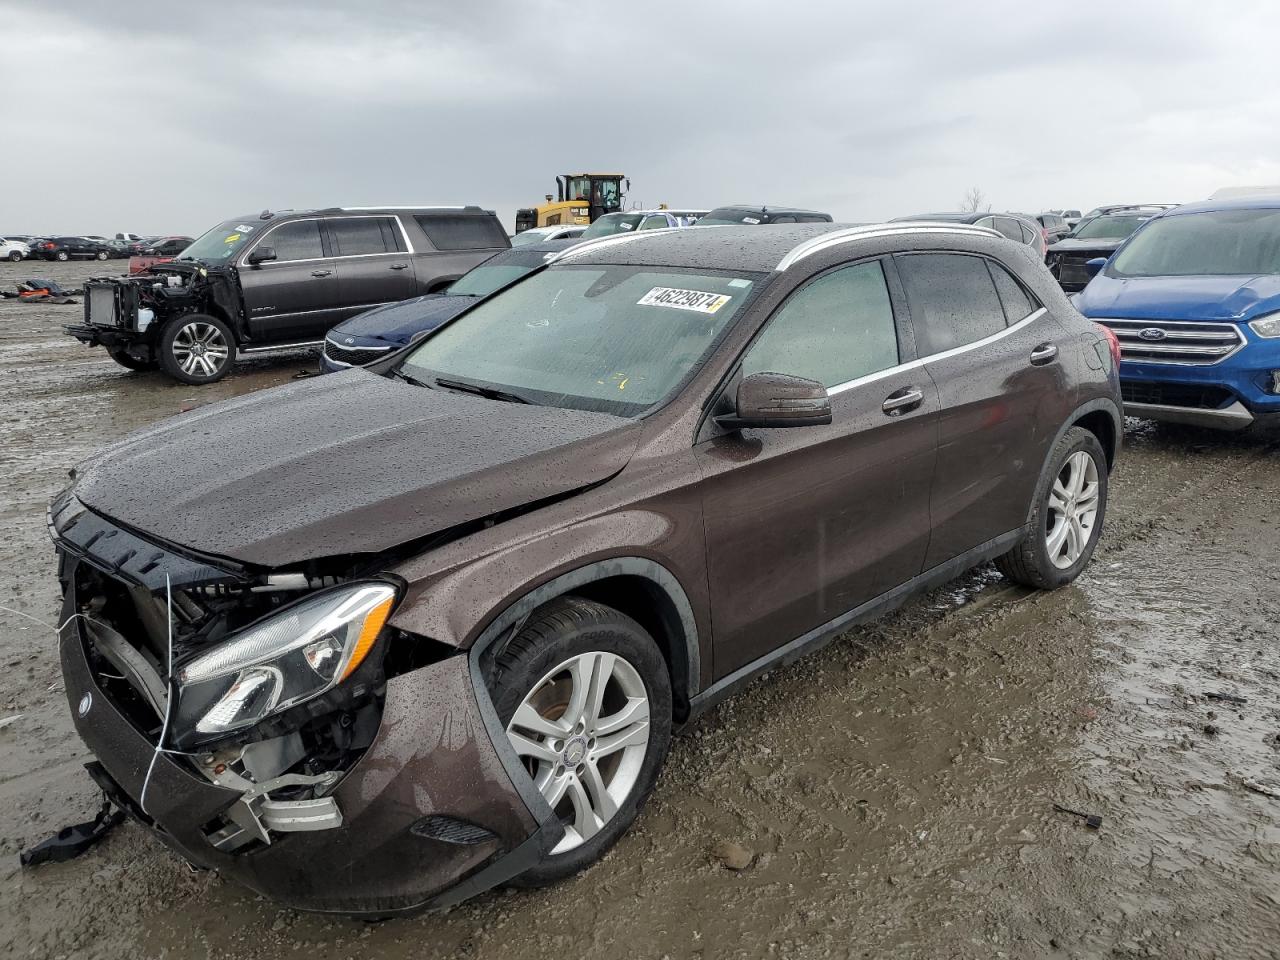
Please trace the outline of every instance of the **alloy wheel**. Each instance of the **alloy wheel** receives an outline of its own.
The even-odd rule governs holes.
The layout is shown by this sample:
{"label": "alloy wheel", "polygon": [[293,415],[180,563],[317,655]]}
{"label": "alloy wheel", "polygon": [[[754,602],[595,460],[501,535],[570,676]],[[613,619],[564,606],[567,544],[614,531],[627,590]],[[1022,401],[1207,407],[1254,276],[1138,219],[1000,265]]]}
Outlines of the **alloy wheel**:
{"label": "alloy wheel", "polygon": [[590,839],[613,817],[636,785],[645,757],[649,739],[650,706],[646,688],[637,670],[624,658],[608,652],[590,652],[570,658],[547,673],[524,698],[507,727],[508,740],[525,765],[540,792],[565,825],[565,834],[551,855],[566,853]]}
{"label": "alloy wheel", "polygon": [[1097,462],[1087,451],[1078,450],[1067,458],[1050,489],[1046,524],[1045,539],[1048,556],[1058,569],[1067,569],[1073,566],[1084,553],[1091,539],[1098,513],[1100,488]]}
{"label": "alloy wheel", "polygon": [[200,321],[193,321],[183,326],[174,337],[172,347],[174,357],[181,369],[190,376],[214,376],[228,360],[229,347],[222,333],[215,325]]}

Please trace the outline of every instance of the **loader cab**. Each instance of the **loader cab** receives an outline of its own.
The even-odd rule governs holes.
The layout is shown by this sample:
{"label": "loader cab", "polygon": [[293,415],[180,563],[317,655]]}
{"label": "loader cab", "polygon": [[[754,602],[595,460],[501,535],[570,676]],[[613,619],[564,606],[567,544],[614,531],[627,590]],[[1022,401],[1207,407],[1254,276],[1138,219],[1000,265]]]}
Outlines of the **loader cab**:
{"label": "loader cab", "polygon": [[559,200],[587,204],[589,222],[593,222],[605,214],[615,212],[622,208],[624,174],[568,174],[557,178],[557,183],[560,193]]}

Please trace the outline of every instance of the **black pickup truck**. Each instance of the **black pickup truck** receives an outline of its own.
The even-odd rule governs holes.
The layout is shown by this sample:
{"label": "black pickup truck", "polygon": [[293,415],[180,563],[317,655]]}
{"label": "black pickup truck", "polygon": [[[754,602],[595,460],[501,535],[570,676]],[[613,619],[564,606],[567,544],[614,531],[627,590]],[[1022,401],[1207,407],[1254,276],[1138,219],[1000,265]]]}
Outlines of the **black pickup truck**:
{"label": "black pickup truck", "polygon": [[139,276],[95,278],[85,283],[85,323],[66,327],[66,333],[91,346],[104,346],[116,362],[132,370],[160,369],[184,383],[203,384],[223,378],[237,358],[321,345],[326,331],[339,322],[379,305],[439,291],[476,265],[511,245],[494,212],[468,206],[345,208],[256,214],[226,221],[198,238],[175,260],[155,265]]}

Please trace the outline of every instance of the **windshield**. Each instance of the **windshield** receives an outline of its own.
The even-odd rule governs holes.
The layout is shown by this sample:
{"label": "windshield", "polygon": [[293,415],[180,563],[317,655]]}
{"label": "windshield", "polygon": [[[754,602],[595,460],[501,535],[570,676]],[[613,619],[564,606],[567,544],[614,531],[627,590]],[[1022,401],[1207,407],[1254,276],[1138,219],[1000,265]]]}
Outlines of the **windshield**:
{"label": "windshield", "polygon": [[538,264],[526,264],[482,265],[474,268],[456,281],[446,291],[447,295],[456,296],[484,297],[533,270]]}
{"label": "windshield", "polygon": [[523,246],[531,245],[544,242],[553,231],[543,231],[527,230],[516,234],[510,238],[510,243],[513,248]]}
{"label": "windshield", "polygon": [[1108,275],[1123,277],[1214,275],[1254,276],[1264,274],[1280,274],[1280,209],[1245,209],[1176,215],[1153,220],[1122,248],[1108,270]]}
{"label": "windshield", "polygon": [[429,337],[403,362],[401,373],[429,385],[439,376],[511,392],[535,403],[635,417],[659,404],[701,364],[753,291],[753,280],[738,276],[610,265],[555,266],[528,278],[470,310]]}
{"label": "windshield", "polygon": [[639,225],[645,215],[637,213],[615,213],[605,215],[599,218],[581,234],[580,239],[585,240],[591,239],[634,231]]}
{"label": "windshield", "polygon": [[[227,221],[204,234],[186,247],[179,259],[186,260],[196,259],[213,263],[220,263],[228,260],[245,247],[255,234],[257,226],[241,221]],[[159,238],[153,238],[152,242],[157,242]]]}
{"label": "windshield", "polygon": [[1150,216],[1100,216],[1083,224],[1076,232],[1071,235],[1071,239],[1123,239],[1128,237],[1143,223],[1150,219]]}

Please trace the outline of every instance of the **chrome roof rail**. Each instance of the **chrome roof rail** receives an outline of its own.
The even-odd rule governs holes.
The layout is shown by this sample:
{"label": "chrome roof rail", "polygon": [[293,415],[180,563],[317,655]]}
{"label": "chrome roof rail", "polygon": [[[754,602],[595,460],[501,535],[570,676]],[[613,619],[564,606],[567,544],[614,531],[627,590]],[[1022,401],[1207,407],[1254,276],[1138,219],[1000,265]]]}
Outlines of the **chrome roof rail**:
{"label": "chrome roof rail", "polygon": [[554,263],[587,250],[595,250],[603,247],[617,245],[631,241],[640,237],[655,236],[690,229],[678,227],[669,227],[595,238],[579,242],[556,253],[545,262]]}
{"label": "chrome roof rail", "polygon": [[806,240],[790,250],[779,262],[774,272],[783,272],[804,258],[835,245],[856,240],[921,233],[980,235],[998,238],[1004,236],[993,229],[969,224],[932,221],[904,221],[894,224],[877,224],[838,229]]}

